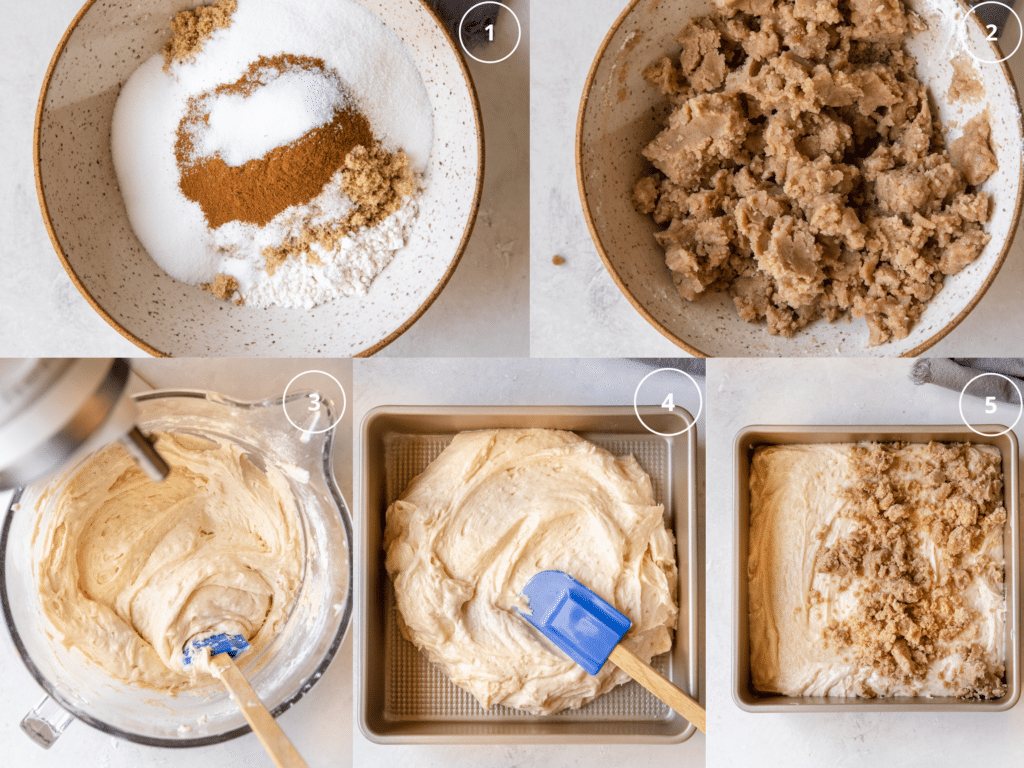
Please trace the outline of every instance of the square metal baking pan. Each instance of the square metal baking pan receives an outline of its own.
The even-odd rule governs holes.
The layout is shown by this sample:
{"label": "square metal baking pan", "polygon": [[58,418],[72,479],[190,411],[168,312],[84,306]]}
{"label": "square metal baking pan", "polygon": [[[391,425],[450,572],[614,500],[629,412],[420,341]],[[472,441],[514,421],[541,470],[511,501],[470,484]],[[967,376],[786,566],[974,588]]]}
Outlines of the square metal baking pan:
{"label": "square metal baking pan", "polygon": [[[398,632],[392,584],[385,570],[382,546],[386,509],[459,432],[469,430],[537,427],[572,431],[617,455],[633,454],[652,478],[656,500],[665,506],[677,543],[680,609],[673,650],[653,660],[655,667],[696,698],[698,677],[696,517],[696,441],[693,428],[678,437],[659,437],[643,427],[632,407],[378,407],[364,417],[360,432],[357,505],[356,566],[356,704],[358,724],[367,738],[378,743],[475,743],[508,744],[545,743],[678,743],[692,736],[694,727],[631,680],[580,709],[543,717],[499,706],[484,710],[470,694],[453,684]],[[658,407],[640,407],[644,419],[655,430],[668,433],[679,429],[680,408],[673,415]]]}
{"label": "square metal baking pan", "polygon": [[[1001,436],[979,435],[964,425],[949,426],[753,426],[743,429],[735,438],[736,488],[736,592],[734,596],[735,655],[733,696],[738,706],[747,712],[857,712],[880,711],[921,712],[1003,712],[1015,704],[1020,694],[1019,585],[1018,442],[1012,430]],[[993,445],[1001,451],[1004,480],[1004,505],[1007,512],[1007,522],[1004,529],[1004,586],[1006,603],[1005,640],[1007,693],[1000,699],[973,701],[951,698],[909,697],[862,698],[848,697],[793,697],[759,692],[753,688],[750,666],[748,587],[749,521],[750,508],[749,471],[754,448],[764,445],[875,442],[897,442],[913,443],[942,442],[967,442]],[[984,425],[977,428],[981,431],[995,433],[1007,428],[1003,426]]]}

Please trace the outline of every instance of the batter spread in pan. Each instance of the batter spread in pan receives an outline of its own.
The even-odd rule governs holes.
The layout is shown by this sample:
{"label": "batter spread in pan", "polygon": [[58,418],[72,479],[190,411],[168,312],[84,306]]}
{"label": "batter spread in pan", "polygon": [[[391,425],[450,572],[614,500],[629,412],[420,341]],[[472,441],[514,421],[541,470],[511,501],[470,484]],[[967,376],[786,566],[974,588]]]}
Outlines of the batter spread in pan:
{"label": "batter spread in pan", "polygon": [[753,456],[750,479],[749,619],[753,683],[757,690],[795,696],[916,696],[998,698],[1004,695],[1005,612],[1003,539],[1005,518],[1000,451],[989,444],[880,444],[785,445],[759,447]]}
{"label": "batter spread in pan", "polygon": [[473,694],[484,708],[499,704],[543,715],[578,707],[630,678],[610,663],[593,677],[549,643],[511,609],[522,604],[518,596],[526,582],[539,571],[562,569],[626,613],[634,624],[622,642],[645,660],[670,650],[677,614],[674,538],[665,525],[662,506],[655,504],[651,481],[633,457],[617,458],[572,433],[537,429],[469,432],[459,434],[387,511],[385,542],[387,569],[393,580],[403,634],[458,685]]}

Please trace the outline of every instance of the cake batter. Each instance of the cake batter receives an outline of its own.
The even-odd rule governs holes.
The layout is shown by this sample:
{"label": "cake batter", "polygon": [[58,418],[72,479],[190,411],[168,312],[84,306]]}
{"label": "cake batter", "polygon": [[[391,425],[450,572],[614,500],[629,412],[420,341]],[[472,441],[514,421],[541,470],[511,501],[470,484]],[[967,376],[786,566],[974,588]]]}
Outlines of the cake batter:
{"label": "cake batter", "polygon": [[525,583],[540,570],[563,570],[616,606],[634,622],[622,643],[645,660],[670,650],[677,613],[674,538],[665,525],[662,506],[655,504],[651,480],[633,457],[617,458],[572,433],[546,430],[492,430],[461,433],[387,511],[386,567],[393,580],[403,633],[457,684],[474,695],[484,708],[499,704],[542,715],[578,707],[630,678],[610,663],[593,677],[546,641],[512,610]]}
{"label": "cake batter", "polygon": [[191,639],[219,633],[244,635],[257,655],[282,628],[302,578],[303,544],[296,504],[285,477],[275,468],[257,469],[238,445],[181,434],[157,433],[156,448],[173,469],[164,483],[152,483],[123,449],[115,445],[94,456],[61,485],[46,529],[36,568],[43,610],[64,646],[81,652],[115,678],[170,693],[200,682],[193,664],[190,675],[182,665],[183,648]]}

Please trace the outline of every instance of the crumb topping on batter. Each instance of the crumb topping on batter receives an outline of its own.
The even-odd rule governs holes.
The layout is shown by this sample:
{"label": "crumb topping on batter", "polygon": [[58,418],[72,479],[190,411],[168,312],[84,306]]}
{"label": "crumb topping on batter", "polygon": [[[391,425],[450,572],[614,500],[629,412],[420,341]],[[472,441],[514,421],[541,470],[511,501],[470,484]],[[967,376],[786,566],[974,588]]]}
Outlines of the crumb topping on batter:
{"label": "crumb topping on batter", "polygon": [[[817,572],[837,576],[857,595],[857,611],[849,618],[833,620],[826,628],[826,640],[837,647],[851,649],[859,661],[884,676],[907,681],[924,679],[937,654],[937,639],[966,659],[954,695],[965,698],[998,698],[1005,693],[1002,665],[990,666],[976,640],[979,618],[963,596],[964,589],[978,577],[1003,582],[1003,562],[984,555],[985,544],[994,536],[1001,536],[1007,513],[1002,505],[1002,481],[998,455],[968,456],[966,444],[929,443],[924,459],[925,479],[892,471],[899,443],[853,447],[851,460],[854,477],[844,494],[849,501],[842,514],[854,523],[844,537],[819,551],[816,563]],[[934,569],[919,545],[925,531],[936,545],[933,552],[941,567]],[[868,590],[855,582],[863,578],[876,587]],[[874,695],[867,686],[860,695]]]}

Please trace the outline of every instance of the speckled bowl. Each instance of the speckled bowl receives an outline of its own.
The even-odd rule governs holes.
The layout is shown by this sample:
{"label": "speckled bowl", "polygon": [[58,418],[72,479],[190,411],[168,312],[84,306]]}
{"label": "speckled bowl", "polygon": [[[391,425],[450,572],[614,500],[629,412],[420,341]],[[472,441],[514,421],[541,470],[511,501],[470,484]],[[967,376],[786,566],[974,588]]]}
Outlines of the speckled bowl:
{"label": "speckled bowl", "polygon": [[34,142],[37,189],[43,216],[55,248],[73,282],[91,304],[117,331],[151,354],[185,356],[352,356],[373,354],[401,335],[425,312],[450,279],[471,235],[483,181],[483,126],[474,87],[457,45],[432,9],[422,0],[355,0],[383,20],[406,45],[426,85],[433,109],[434,138],[418,220],[409,242],[375,280],[366,296],[334,300],[311,310],[237,307],[169,277],[151,260],[131,229],[114,173],[110,147],[111,117],[120,88],[140,63],[159,51],[170,34],[170,18],[178,11],[200,4],[194,0],[89,0],[71,23],[52,59],[39,97]]}
{"label": "speckled bowl", "polygon": [[[975,114],[989,107],[999,169],[982,187],[992,195],[993,209],[987,228],[993,239],[974,263],[945,281],[944,287],[907,338],[870,349],[865,321],[828,323],[820,320],[789,338],[769,336],[764,325],[741,321],[727,292],[711,294],[694,303],[682,299],[675,289],[662,251],[652,235],[662,228],[633,209],[631,195],[634,183],[652,170],[640,151],[659,133],[668,103],[642,79],[642,71],[662,57],[679,51],[677,36],[689,18],[706,14],[713,6],[712,0],[633,0],[611,28],[595,58],[583,94],[577,125],[577,174],[581,199],[592,237],[611,276],[635,308],[661,333],[691,354],[713,356],[786,356],[809,355],[872,356],[918,355],[944,337],[966,317],[988,289],[1005,259],[1018,226],[1022,204],[1022,127],[1020,98],[1006,64],[973,64],[987,92],[982,104],[949,104],[944,100],[953,74],[951,59],[963,47],[956,24],[961,23],[966,9],[954,0],[910,0],[906,3],[924,18],[930,29],[910,38],[908,48],[917,57],[918,76],[927,83],[951,141],[962,133],[950,121],[962,126]],[[985,32],[974,15],[967,25],[969,48],[990,59],[1001,58],[994,43],[985,42]]]}

